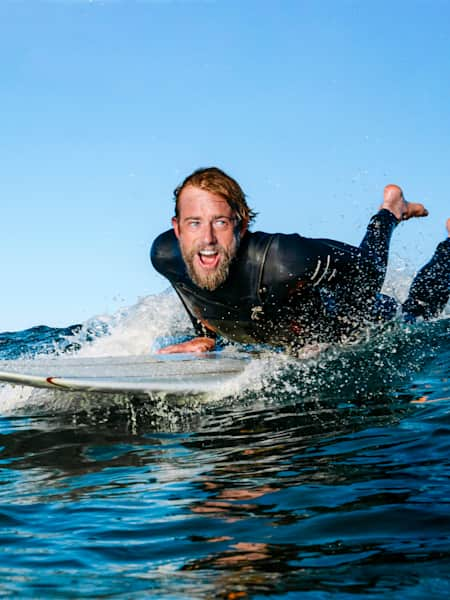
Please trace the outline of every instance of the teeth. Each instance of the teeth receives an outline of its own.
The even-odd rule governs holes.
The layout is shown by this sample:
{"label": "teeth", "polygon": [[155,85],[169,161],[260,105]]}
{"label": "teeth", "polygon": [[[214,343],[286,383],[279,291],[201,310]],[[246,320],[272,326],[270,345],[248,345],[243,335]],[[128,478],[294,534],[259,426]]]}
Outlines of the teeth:
{"label": "teeth", "polygon": [[217,254],[217,252],[213,250],[204,250],[199,252],[201,253],[199,254],[207,256],[212,256]]}

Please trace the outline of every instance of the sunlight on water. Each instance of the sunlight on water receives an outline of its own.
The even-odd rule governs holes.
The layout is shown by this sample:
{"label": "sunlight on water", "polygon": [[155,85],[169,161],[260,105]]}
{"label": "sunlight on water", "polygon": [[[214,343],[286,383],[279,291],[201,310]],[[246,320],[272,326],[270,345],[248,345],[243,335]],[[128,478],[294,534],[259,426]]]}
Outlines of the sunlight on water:
{"label": "sunlight on water", "polygon": [[[41,598],[59,596],[198,599],[285,597],[394,598],[448,597],[447,567],[450,556],[450,516],[447,506],[450,439],[449,397],[450,319],[445,317],[434,322],[411,325],[395,322],[368,329],[356,343],[304,348],[298,358],[256,347],[244,371],[214,392],[194,396],[111,394],[56,391],[0,385],[1,424],[0,519],[2,557],[0,595]],[[62,359],[147,355],[161,344],[190,334],[190,324],[174,293],[148,297],[113,315],[94,317],[80,327],[60,331],[37,328],[3,340],[4,355],[43,358],[51,351]],[[225,356],[242,355],[243,348],[231,344],[222,351]]]}

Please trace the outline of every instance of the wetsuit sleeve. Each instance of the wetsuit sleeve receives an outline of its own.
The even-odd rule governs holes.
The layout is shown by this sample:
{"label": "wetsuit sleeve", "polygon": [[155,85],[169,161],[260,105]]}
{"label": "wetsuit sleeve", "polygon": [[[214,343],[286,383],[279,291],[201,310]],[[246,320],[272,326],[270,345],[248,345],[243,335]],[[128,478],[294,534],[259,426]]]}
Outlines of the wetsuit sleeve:
{"label": "wetsuit sleeve", "polygon": [[305,238],[297,234],[275,234],[267,254],[262,277],[263,286],[268,289],[283,288],[289,289],[300,284],[304,285],[332,287],[341,281],[344,276],[352,271],[361,259],[361,251],[353,246],[333,240]]}

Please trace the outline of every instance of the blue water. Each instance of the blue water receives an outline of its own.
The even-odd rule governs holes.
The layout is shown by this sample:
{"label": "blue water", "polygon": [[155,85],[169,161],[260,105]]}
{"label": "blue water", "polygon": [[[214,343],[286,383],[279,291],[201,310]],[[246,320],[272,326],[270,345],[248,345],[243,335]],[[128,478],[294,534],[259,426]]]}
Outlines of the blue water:
{"label": "blue water", "polygon": [[[255,359],[255,374],[239,392],[201,401],[187,398],[184,406],[172,406],[170,399],[121,397],[67,396],[4,385],[0,389],[3,410],[0,419],[0,595],[24,598],[167,598],[171,599],[250,598],[448,598],[450,594],[450,320],[447,316],[436,322],[409,327],[394,325],[372,332],[361,343],[342,348],[328,348],[294,361],[277,355]],[[118,348],[136,351],[134,331],[144,326],[138,309],[132,317],[123,314],[110,325],[100,322],[64,329],[42,327],[0,335],[0,358],[19,358],[54,352],[107,353]]]}

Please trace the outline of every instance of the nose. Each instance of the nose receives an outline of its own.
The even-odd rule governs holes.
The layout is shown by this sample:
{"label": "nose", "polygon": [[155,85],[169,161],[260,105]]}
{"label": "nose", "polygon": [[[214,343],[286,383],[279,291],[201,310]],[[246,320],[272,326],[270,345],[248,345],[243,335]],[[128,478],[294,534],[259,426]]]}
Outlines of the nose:
{"label": "nose", "polygon": [[204,225],[202,233],[203,241],[206,244],[211,245],[216,243],[217,241],[212,221]]}

